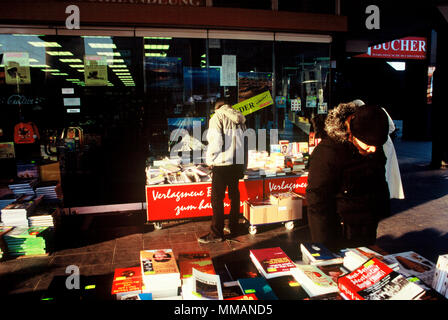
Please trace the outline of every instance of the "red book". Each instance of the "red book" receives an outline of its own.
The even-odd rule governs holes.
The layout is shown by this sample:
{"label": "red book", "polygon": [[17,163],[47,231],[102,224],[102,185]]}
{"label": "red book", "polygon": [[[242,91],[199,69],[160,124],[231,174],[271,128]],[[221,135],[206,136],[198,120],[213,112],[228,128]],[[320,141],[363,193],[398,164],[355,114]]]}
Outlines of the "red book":
{"label": "red book", "polygon": [[252,261],[255,265],[259,271],[267,279],[284,275],[289,275],[291,269],[296,267],[294,263],[285,253],[280,247],[257,249],[250,250],[250,257]]}
{"label": "red book", "polygon": [[412,300],[417,299],[424,294],[425,290],[417,284],[410,282],[403,276],[393,270],[376,258],[372,258],[356,269],[352,272],[338,279],[338,288],[345,298],[349,300]]}
{"label": "red book", "polygon": [[195,252],[187,252],[179,253],[178,258],[179,270],[181,275],[181,279],[188,278],[192,276],[192,269],[194,268],[199,271],[210,274],[216,274],[212,260],[208,251],[199,251]]}
{"label": "red book", "polygon": [[126,294],[135,293],[141,293],[142,288],[142,284],[141,267],[131,267],[129,268],[119,268],[115,269],[113,282],[112,285],[112,294],[117,296],[118,300],[122,296]]}

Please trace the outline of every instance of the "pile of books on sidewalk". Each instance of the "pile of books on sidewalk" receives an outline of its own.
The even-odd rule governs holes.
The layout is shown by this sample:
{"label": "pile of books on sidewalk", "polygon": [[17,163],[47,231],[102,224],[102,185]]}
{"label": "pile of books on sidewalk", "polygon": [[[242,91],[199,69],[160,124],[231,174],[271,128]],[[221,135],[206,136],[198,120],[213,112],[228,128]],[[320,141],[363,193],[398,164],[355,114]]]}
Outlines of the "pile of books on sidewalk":
{"label": "pile of books on sidewalk", "polygon": [[140,258],[143,289],[143,293],[151,293],[153,299],[158,298],[162,298],[180,296],[181,281],[180,274],[174,254],[172,249],[160,249],[158,250],[144,250],[140,251]]}
{"label": "pile of books on sidewalk", "polygon": [[8,186],[9,188],[14,194],[19,195],[25,194],[28,195],[35,195],[35,188],[38,183],[38,179],[36,178],[32,178],[34,179],[18,179]]}
{"label": "pile of books on sidewalk", "polygon": [[448,294],[446,282],[448,271],[448,255],[440,256],[437,266],[414,251],[389,254],[376,247],[368,247],[346,248],[335,254],[319,243],[299,243],[296,254],[303,259],[294,261],[279,247],[250,249],[247,259],[248,264],[233,260],[223,268],[216,269],[208,251],[186,252],[179,253],[177,263],[172,249],[144,250],[140,251],[140,266],[124,269],[116,269],[112,292],[118,299],[219,300],[444,300]]}
{"label": "pile of books on sidewalk", "polygon": [[53,236],[52,228],[46,227],[16,227],[3,236],[6,243],[9,256],[19,256],[42,255],[46,255],[52,246]]}
{"label": "pile of books on sidewalk", "polygon": [[1,221],[4,226],[25,227],[29,226],[28,216],[32,214],[43,198],[43,196],[29,195],[21,195],[17,200],[11,203],[2,209],[1,210]]}
{"label": "pile of books on sidewalk", "polygon": [[57,201],[62,200],[61,184],[57,181],[48,181],[44,182],[39,182],[35,189],[36,195],[42,195],[46,201]]}

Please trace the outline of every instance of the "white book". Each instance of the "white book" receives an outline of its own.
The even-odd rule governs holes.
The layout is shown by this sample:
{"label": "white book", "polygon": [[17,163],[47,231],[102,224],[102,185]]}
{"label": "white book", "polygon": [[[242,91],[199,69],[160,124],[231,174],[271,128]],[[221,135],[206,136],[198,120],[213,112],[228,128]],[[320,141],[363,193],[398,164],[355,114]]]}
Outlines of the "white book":
{"label": "white book", "polygon": [[311,265],[303,265],[297,264],[295,269],[291,269],[291,273],[294,277],[302,286],[309,295],[313,297],[314,296],[337,292],[339,291],[337,284],[328,276],[323,272],[317,266]]}
{"label": "white book", "polygon": [[389,255],[385,256],[385,260],[386,259],[398,262],[399,267],[398,272],[402,274],[406,277],[415,276],[430,286],[432,284],[436,265],[432,262],[417,253],[413,251],[403,252]]}
{"label": "white book", "polygon": [[433,279],[432,284],[431,283],[432,288],[442,295],[446,297],[448,296],[448,290],[447,292],[448,282],[448,254],[444,254],[446,255],[441,255],[439,256],[437,261]]}

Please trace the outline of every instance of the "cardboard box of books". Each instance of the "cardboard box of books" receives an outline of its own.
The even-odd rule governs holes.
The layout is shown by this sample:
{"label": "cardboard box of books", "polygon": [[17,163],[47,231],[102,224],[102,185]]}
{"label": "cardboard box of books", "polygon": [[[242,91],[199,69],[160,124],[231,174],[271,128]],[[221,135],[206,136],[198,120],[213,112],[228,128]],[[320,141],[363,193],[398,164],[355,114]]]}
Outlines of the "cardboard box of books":
{"label": "cardboard box of books", "polygon": [[270,194],[270,200],[271,204],[277,205],[277,221],[288,221],[302,219],[302,211],[303,197],[293,192],[284,192],[282,193],[276,193]]}
{"label": "cardboard box of books", "polygon": [[262,224],[273,222],[277,222],[277,215],[278,209],[276,205],[271,204],[269,200],[251,200],[245,202],[244,206],[243,215],[249,222],[249,223],[253,225]]}
{"label": "cardboard box of books", "polygon": [[289,221],[302,219],[302,210],[303,198],[300,196],[292,192],[284,192],[286,193],[271,194],[269,199],[265,200],[250,200],[245,202],[243,213],[244,217],[253,225]]}

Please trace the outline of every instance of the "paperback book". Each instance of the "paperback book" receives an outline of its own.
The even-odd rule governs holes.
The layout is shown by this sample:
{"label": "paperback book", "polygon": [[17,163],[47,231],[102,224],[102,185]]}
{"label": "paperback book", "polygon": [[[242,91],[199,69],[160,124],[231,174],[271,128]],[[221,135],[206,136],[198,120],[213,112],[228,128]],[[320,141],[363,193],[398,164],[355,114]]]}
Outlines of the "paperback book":
{"label": "paperback book", "polygon": [[182,279],[189,278],[187,277],[192,277],[193,273],[192,269],[194,268],[199,271],[204,272],[210,274],[216,274],[213,264],[212,260],[208,251],[199,251],[195,252],[183,252],[179,253],[178,258],[178,262],[181,278]]}
{"label": "paperback book", "polygon": [[407,280],[404,276],[390,268],[376,258],[372,258],[361,266],[350,273],[338,279],[338,287],[344,297],[350,300],[418,300],[426,291],[420,286]]}
{"label": "paperback book", "polygon": [[398,271],[406,277],[415,276],[427,284],[431,285],[433,281],[434,273],[436,268],[435,264],[417,253],[413,251],[409,251],[405,252],[392,254],[385,256],[386,259],[391,260],[397,263],[399,267]]}
{"label": "paperback book", "polygon": [[238,282],[244,294],[255,294],[258,300],[278,300],[278,298],[275,294],[265,278],[263,277],[257,277],[253,278],[238,279]]}
{"label": "paperback book", "polygon": [[292,274],[297,281],[301,284],[310,297],[312,297],[330,293],[338,292],[338,287],[336,283],[327,275],[320,269],[316,266],[312,265],[302,265],[298,264],[296,268],[292,270]]}
{"label": "paperback book", "polygon": [[349,248],[342,251],[344,255],[343,262],[344,267],[349,270],[352,271],[357,268],[370,259],[374,257],[380,261],[384,263],[394,270],[398,270],[399,267],[397,262],[393,259],[388,259],[382,254],[374,250],[367,247],[359,247],[355,248]]}
{"label": "paperback book", "polygon": [[432,288],[433,288],[440,294],[448,298],[448,254],[444,254],[446,255],[440,255],[438,258],[432,283]]}
{"label": "paperback book", "polygon": [[326,247],[321,243],[300,243],[300,250],[302,254],[302,261],[307,264],[320,265],[324,265],[339,264],[343,263],[343,257],[339,256],[332,252]]}
{"label": "paperback book", "polygon": [[305,290],[297,280],[291,275],[283,275],[285,276],[274,277],[276,278],[267,279],[268,283],[279,300],[302,300],[310,298]]}
{"label": "paperback book", "polygon": [[291,275],[290,270],[296,267],[294,263],[285,253],[280,247],[273,247],[275,248],[254,249],[250,250],[250,257],[252,261],[259,271],[265,278],[269,279],[275,277],[286,275]]}
{"label": "paperback book", "polygon": [[119,268],[115,269],[113,281],[112,286],[112,295],[116,295],[117,300],[125,300],[125,296],[133,295],[137,295],[142,292],[142,284],[141,267],[131,267],[129,268]]}

